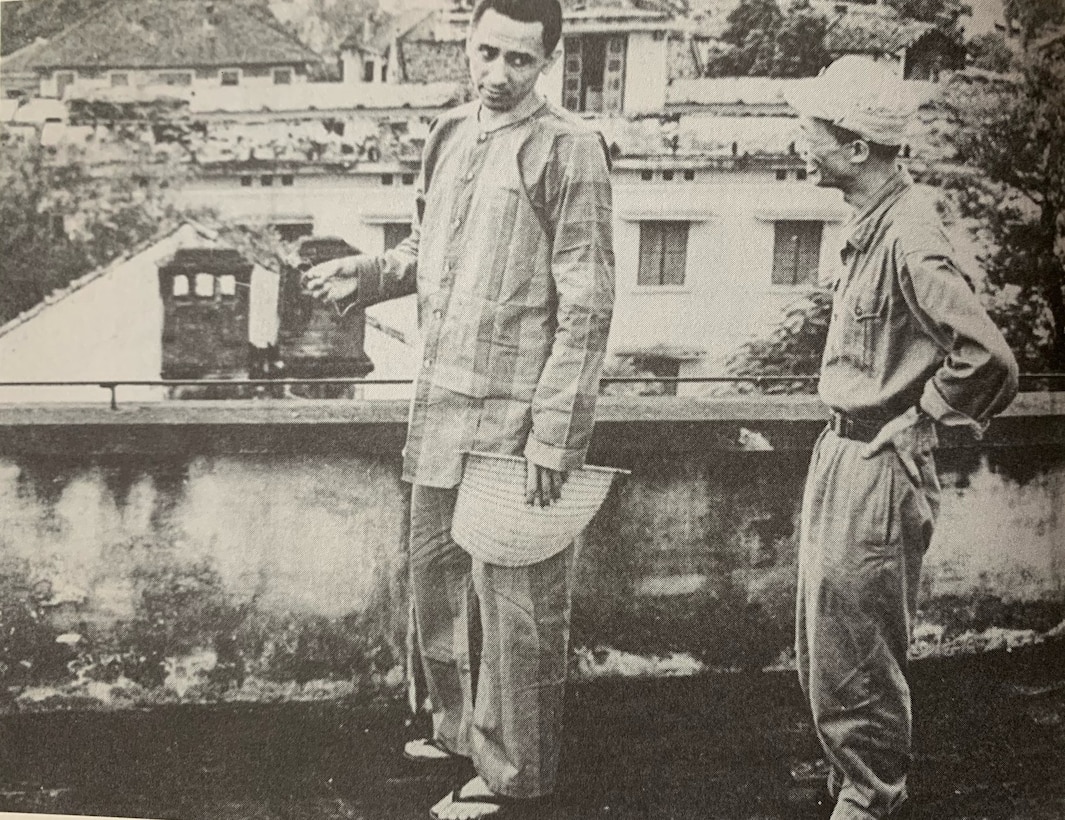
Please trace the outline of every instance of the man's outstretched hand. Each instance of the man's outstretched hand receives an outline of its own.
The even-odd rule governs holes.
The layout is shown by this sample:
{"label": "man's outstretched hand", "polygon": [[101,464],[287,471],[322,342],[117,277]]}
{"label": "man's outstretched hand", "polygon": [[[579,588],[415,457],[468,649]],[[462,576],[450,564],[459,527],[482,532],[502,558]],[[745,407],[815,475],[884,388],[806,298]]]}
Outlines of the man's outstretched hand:
{"label": "man's outstretched hand", "polygon": [[358,286],[358,277],[360,269],[364,263],[360,264],[361,257],[356,256],[326,261],[315,266],[304,272],[301,277],[303,287],[310,295],[327,302],[349,301],[355,296]]}
{"label": "man's outstretched hand", "polygon": [[548,507],[560,498],[562,487],[567,477],[566,473],[547,468],[527,461],[526,493],[525,498],[526,503],[533,506]]}

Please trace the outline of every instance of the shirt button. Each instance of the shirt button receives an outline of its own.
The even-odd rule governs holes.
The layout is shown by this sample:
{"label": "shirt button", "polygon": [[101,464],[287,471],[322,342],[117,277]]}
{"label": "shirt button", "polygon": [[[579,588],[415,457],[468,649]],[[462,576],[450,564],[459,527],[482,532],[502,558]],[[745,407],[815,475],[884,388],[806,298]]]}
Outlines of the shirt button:
{"label": "shirt button", "polygon": [[472,182],[474,180],[475,176],[472,172],[471,173],[467,173],[467,174],[464,179],[468,183]]}
{"label": "shirt button", "polygon": [[478,136],[478,142],[482,143],[485,142],[487,138],[487,134],[481,132]]}
{"label": "shirt button", "polygon": [[423,363],[425,368],[429,368],[431,367],[433,362],[431,358],[426,358]]}
{"label": "shirt button", "polygon": [[438,319],[442,317],[443,316],[443,312],[441,309],[437,309],[433,311],[433,316]]}
{"label": "shirt button", "polygon": [[461,220],[460,219],[457,219],[453,220],[452,225],[453,229],[458,230],[461,224]]}
{"label": "shirt button", "polygon": [[444,264],[443,269],[444,273],[447,274],[451,272],[451,265],[449,262]]}

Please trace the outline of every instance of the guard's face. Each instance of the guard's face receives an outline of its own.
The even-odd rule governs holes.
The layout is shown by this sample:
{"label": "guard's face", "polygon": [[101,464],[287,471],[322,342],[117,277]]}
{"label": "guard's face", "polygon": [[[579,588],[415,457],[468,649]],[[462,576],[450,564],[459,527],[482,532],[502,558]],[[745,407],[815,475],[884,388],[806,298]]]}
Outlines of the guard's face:
{"label": "guard's face", "polygon": [[552,56],[544,54],[542,38],[542,24],[538,22],[521,22],[500,14],[493,9],[488,9],[470,32],[467,47],[472,82],[483,107],[499,113],[513,110],[533,92],[538,76],[549,68],[553,61]]}
{"label": "guard's face", "polygon": [[818,186],[823,187],[846,189],[855,175],[857,168],[854,162],[854,142],[841,144],[820,120],[804,117],[801,122],[807,171]]}

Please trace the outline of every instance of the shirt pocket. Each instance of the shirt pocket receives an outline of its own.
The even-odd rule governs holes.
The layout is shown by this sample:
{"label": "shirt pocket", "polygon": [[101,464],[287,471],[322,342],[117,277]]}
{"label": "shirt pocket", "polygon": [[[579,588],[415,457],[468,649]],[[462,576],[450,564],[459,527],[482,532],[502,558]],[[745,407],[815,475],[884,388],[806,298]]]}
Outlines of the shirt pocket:
{"label": "shirt pocket", "polygon": [[880,281],[857,281],[837,291],[834,297],[832,324],[827,345],[829,363],[844,362],[864,373],[873,373],[878,356],[877,352],[883,342],[888,303],[887,294]]}

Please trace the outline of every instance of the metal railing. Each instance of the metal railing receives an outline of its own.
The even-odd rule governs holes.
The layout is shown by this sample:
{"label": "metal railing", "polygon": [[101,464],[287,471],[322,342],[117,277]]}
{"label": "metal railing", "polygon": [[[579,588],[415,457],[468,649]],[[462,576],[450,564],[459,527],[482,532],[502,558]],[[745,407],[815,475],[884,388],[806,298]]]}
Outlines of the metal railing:
{"label": "metal railing", "polygon": [[[205,387],[216,388],[239,387],[292,387],[345,385],[362,387],[385,386],[412,386],[414,379],[367,379],[355,377],[330,377],[326,378],[265,379],[261,378],[200,379],[16,381],[0,381],[0,388],[31,388],[94,387],[110,391],[110,409],[118,409],[118,387]],[[742,375],[674,377],[641,375],[637,376],[612,376],[600,378],[600,385],[619,384],[657,384],[668,385],[689,384],[750,384],[756,388],[789,383],[817,384],[819,376],[803,375]],[[1065,373],[1027,373],[1020,376],[1022,384],[1037,381],[1049,384],[1059,384],[1065,390]]]}

